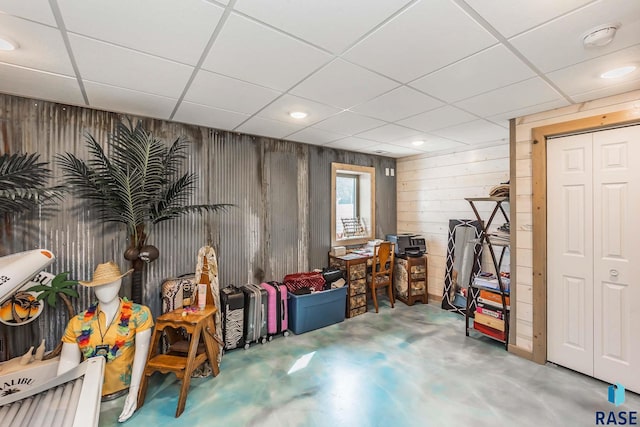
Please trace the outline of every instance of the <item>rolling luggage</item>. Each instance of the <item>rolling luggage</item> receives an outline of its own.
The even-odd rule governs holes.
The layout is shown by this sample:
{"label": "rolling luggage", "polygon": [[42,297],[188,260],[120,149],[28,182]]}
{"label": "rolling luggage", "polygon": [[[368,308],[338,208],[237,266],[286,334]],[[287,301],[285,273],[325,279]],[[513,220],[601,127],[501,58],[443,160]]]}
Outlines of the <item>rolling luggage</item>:
{"label": "rolling luggage", "polygon": [[288,321],[287,296],[287,290],[286,285],[273,281],[260,284],[267,292],[268,296],[267,309],[268,313],[267,318],[267,330],[269,337],[270,341],[275,334],[283,333],[287,337]]}
{"label": "rolling luggage", "polygon": [[220,290],[221,312],[224,347],[225,350],[229,350],[244,346],[244,293],[237,287],[231,285]]}
{"label": "rolling luggage", "polygon": [[241,288],[244,294],[245,307],[244,314],[244,329],[245,349],[249,348],[250,343],[257,342],[265,343],[267,339],[267,291],[258,285],[252,284],[247,284]]}

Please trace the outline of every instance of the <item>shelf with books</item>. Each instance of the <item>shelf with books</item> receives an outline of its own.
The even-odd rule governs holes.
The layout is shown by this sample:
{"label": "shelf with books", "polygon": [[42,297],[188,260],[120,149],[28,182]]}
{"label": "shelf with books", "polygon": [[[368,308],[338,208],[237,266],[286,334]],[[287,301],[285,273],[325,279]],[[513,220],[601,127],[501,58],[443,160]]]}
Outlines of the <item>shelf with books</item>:
{"label": "shelf with books", "polygon": [[[490,197],[488,198],[466,198],[470,205],[478,221],[483,224],[480,237],[474,242],[478,245],[486,245],[489,251],[495,274],[482,272],[471,278],[468,284],[469,290],[467,294],[476,296],[476,309],[472,312],[470,298],[467,299],[467,308],[465,313],[466,327],[466,335],[469,336],[469,330],[472,329],[482,334],[505,344],[508,349],[510,302],[510,280],[509,273],[501,270],[505,255],[509,248],[509,218],[502,204],[508,203],[509,199],[505,197]],[[475,204],[480,202],[486,202],[495,203],[487,222],[484,222]],[[489,232],[493,221],[500,211],[506,222],[495,231]],[[499,248],[499,257],[497,257],[495,248]],[[473,326],[470,326],[470,321],[473,317]]]}

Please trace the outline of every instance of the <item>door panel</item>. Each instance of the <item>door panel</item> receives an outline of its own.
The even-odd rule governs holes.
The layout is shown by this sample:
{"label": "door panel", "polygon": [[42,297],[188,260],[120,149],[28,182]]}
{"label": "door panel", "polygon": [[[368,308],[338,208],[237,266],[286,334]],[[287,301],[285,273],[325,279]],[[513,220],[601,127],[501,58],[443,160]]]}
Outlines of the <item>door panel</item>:
{"label": "door panel", "polygon": [[547,307],[548,360],[593,376],[593,254],[592,181],[591,177],[592,163],[592,139],[590,135],[576,135],[550,140],[547,146],[547,194],[548,198],[547,217]]}
{"label": "door panel", "polygon": [[634,159],[640,159],[640,126],[629,127],[593,133],[594,165],[593,175],[594,195],[594,308],[596,315],[594,319],[594,376],[609,382],[620,382],[629,390],[640,392],[640,340],[636,332],[640,321],[640,231],[636,218],[640,215],[640,169]]}

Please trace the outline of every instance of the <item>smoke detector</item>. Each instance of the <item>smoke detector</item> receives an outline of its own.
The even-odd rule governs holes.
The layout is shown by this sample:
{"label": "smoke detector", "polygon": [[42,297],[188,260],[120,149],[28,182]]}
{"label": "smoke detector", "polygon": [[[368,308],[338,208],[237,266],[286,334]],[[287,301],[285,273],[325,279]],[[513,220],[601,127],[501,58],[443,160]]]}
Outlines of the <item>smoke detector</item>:
{"label": "smoke detector", "polygon": [[612,42],[615,36],[617,30],[620,26],[620,24],[605,24],[592,29],[586,33],[583,37],[583,45],[587,48],[602,47],[607,45]]}

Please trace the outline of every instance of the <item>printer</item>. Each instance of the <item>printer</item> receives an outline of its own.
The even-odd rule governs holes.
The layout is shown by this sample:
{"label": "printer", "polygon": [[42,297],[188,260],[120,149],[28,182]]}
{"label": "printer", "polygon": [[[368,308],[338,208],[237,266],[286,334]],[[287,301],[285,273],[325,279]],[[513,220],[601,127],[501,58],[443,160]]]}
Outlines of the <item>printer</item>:
{"label": "printer", "polygon": [[395,244],[395,254],[402,257],[408,256],[409,257],[419,257],[426,253],[427,253],[426,242],[424,237],[415,234],[407,233],[403,233],[399,234],[390,234],[386,235],[386,240]]}

